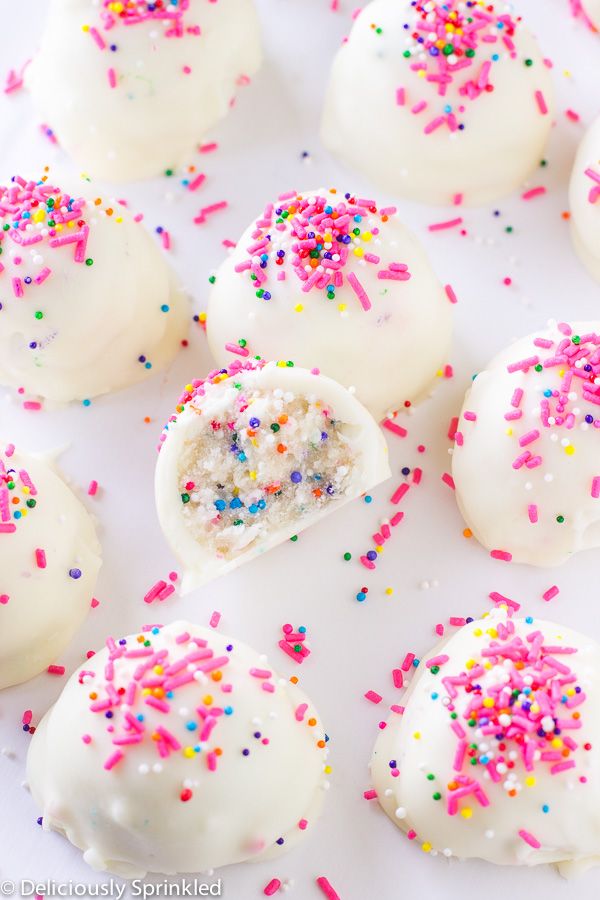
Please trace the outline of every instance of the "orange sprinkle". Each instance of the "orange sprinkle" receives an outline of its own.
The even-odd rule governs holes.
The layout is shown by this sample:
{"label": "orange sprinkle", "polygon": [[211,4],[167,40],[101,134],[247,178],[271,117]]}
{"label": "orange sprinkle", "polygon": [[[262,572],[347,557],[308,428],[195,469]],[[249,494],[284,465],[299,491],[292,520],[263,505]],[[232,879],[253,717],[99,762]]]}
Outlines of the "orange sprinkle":
{"label": "orange sprinkle", "polygon": [[280,444],[277,445],[277,451],[282,454],[283,452],[284,454],[287,450],[287,449],[286,445],[280,443]]}

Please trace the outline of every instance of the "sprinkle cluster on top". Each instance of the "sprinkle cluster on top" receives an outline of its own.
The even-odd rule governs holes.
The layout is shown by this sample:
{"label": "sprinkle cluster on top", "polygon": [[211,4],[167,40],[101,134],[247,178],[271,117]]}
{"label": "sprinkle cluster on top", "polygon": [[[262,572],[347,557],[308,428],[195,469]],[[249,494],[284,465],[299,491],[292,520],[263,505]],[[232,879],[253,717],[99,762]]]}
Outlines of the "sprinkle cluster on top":
{"label": "sprinkle cluster on top", "polygon": [[[42,251],[44,246],[54,249],[72,245],[74,262],[91,266],[94,261],[86,256],[89,228],[84,218],[85,200],[72,197],[46,182],[46,177],[38,181],[27,181],[19,176],[14,176],[9,187],[0,187],[0,254],[6,252],[8,240],[15,245],[11,250],[11,261],[13,265],[27,270],[27,274],[12,277],[12,292],[17,299],[22,298],[30,285],[39,286],[52,274],[52,269],[46,264]],[[43,312],[36,312],[36,318],[43,318]],[[0,260],[0,275],[5,270]]]}
{"label": "sprinkle cluster on top", "polygon": [[[551,441],[559,441],[567,457],[575,456],[576,447],[571,436],[576,428],[582,431],[600,428],[600,335],[593,332],[581,335],[575,334],[568,323],[558,323],[556,327],[561,336],[556,340],[544,337],[534,337],[531,356],[507,365],[508,373],[534,373],[535,382],[531,386],[536,397],[527,397],[524,389],[518,386],[513,392],[509,409],[504,416],[505,422],[512,423],[507,434],[512,435],[523,415],[523,403],[534,402],[539,416],[539,426],[517,435],[519,451],[511,466],[515,470],[533,470],[543,465],[544,461],[538,442],[543,438],[546,429],[552,429]],[[597,499],[600,495],[600,476],[593,476],[590,485],[591,496]],[[538,509],[534,503],[528,506],[529,519],[534,525],[538,520]],[[463,415],[467,421],[476,422],[476,413],[467,411]],[[458,447],[464,443],[464,434],[457,430],[455,438]],[[566,519],[559,514],[555,520],[561,525]]]}
{"label": "sprinkle cluster on top", "polygon": [[[237,712],[229,700],[230,695],[235,699],[235,675],[228,675],[235,650],[232,644],[226,645],[224,654],[217,656],[207,640],[184,632],[175,636],[170,648],[161,637],[162,626],[150,626],[133,639],[107,640],[108,659],[102,674],[84,670],[79,673],[79,683],[89,689],[90,711],[105,720],[105,730],[114,749],[104,762],[104,769],[110,771],[136,746],[154,747],[158,758],[156,764],[139,763],[139,775],[162,772],[162,762],[175,755],[193,761],[204,760],[204,766],[211,772],[217,771],[219,759],[225,754],[238,753],[242,759],[265,749],[270,743],[269,736],[248,718],[248,739],[246,745],[238,747],[222,747],[216,738],[219,724]],[[242,676],[256,682],[257,690],[272,694],[277,690],[275,674],[271,670],[252,667]],[[302,703],[295,711],[295,720],[312,728],[318,724],[314,717],[306,718],[307,706]],[[192,798],[192,789],[184,783],[179,799],[185,803]],[[85,732],[81,737],[85,745],[92,745],[95,739]],[[325,748],[325,740],[319,739],[314,743],[319,750]]]}
{"label": "sprinkle cluster on top", "polygon": [[[493,783],[501,785],[508,797],[516,797],[524,788],[536,786],[535,771],[541,765],[554,775],[576,768],[575,752],[581,747],[571,734],[582,728],[579,707],[587,700],[576,673],[564,661],[578,652],[577,648],[549,642],[541,630],[533,630],[523,638],[518,635],[513,620],[494,624],[485,634],[477,627],[473,634],[486,640],[486,645],[472,658],[466,661],[464,670],[458,675],[442,677],[442,682],[449,698],[450,727],[458,739],[452,768],[456,774],[448,785],[447,811],[450,816],[459,813],[466,818],[473,814],[470,806],[459,807],[459,801],[472,797],[482,808],[491,804],[478,774],[485,771]],[[591,744],[584,743],[584,750],[591,750]],[[587,778],[582,775],[578,780],[584,784]],[[438,666],[446,662],[441,656]]]}
{"label": "sprinkle cluster on top", "polygon": [[11,466],[11,459],[15,451],[14,445],[10,444],[5,447],[4,452],[0,451],[0,534],[7,534],[14,533],[20,520],[26,517],[37,505],[37,489],[26,470],[22,469],[17,470]]}
{"label": "sprinkle cluster on top", "polygon": [[596,172],[592,167],[588,167],[585,171],[585,175],[593,182],[593,184],[589,191],[588,199],[591,204],[595,204],[600,198],[600,172]]}
{"label": "sprinkle cluster on top", "polygon": [[[258,298],[271,301],[274,283],[286,281],[288,268],[302,284],[302,292],[319,291],[330,301],[336,300],[336,292],[347,282],[365,311],[371,310],[372,302],[354,271],[343,273],[351,260],[376,267],[378,280],[406,281],[411,277],[406,264],[394,262],[383,268],[379,254],[368,250],[372,242],[377,243],[381,228],[396,211],[395,206],[378,210],[375,201],[357,198],[348,192],[338,201],[334,200],[335,189],[330,189],[328,196],[315,195],[303,196],[291,191],[279,197],[277,203],[268,205],[262,217],[256,221],[251,245],[247,247],[248,258],[234,267],[237,273],[249,273]],[[304,307],[300,302],[293,309],[301,313]],[[337,307],[343,312],[347,305],[343,303]]]}
{"label": "sprinkle cluster on top", "polygon": [[[407,33],[406,46],[402,56],[409,61],[410,70],[434,87],[439,98],[444,98],[451,86],[466,103],[494,90],[491,79],[494,63],[500,61],[500,52],[508,52],[511,59],[517,59],[513,38],[521,18],[498,12],[496,6],[476,0],[428,0],[424,2],[412,1],[412,18],[403,25]],[[429,135],[444,125],[451,133],[466,128],[462,118],[466,108],[461,101],[457,107],[445,102],[439,112],[424,125],[424,132]],[[410,101],[406,85],[397,89],[396,99],[399,106],[404,106]],[[428,110],[429,102],[422,100],[411,106],[411,113],[418,115]],[[532,60],[526,59],[525,65],[532,66]],[[375,33],[383,31],[374,25]],[[458,83],[464,72],[465,79]]]}
{"label": "sprinkle cluster on top", "polygon": [[100,14],[102,19],[104,30],[109,31],[119,24],[133,25],[152,20],[164,23],[166,28],[164,33],[166,37],[182,37],[185,31],[197,34],[201,32],[198,26],[186,29],[184,25],[184,16],[190,6],[190,0],[143,0],[102,0],[102,10]]}

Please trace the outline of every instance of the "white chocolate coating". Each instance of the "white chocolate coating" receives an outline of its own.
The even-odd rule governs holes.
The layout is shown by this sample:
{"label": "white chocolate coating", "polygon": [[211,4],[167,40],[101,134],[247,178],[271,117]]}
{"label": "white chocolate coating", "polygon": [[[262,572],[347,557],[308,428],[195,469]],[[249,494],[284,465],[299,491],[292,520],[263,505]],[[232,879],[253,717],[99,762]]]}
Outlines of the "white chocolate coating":
{"label": "white chocolate coating", "polygon": [[[183,36],[166,36],[174,22],[152,19],[133,24],[116,23],[111,29],[103,28],[102,5],[88,0],[53,0],[40,50],[27,70],[26,81],[40,113],[53,129],[60,143],[80,166],[96,178],[131,180],[156,176],[185,162],[205,133],[227,114],[234,98],[237,84],[256,73],[261,60],[258,21],[252,0],[221,0],[217,3],[191,0],[182,17]],[[83,27],[95,28],[105,49],[100,49],[91,32]],[[111,87],[110,70],[116,86]]]}
{"label": "white chocolate coating", "polygon": [[[297,235],[290,230],[313,233],[307,212],[300,221],[291,215],[282,225],[277,210],[295,203],[294,199],[274,203],[275,214],[265,215],[248,228],[229,257],[221,265],[209,297],[207,331],[210,348],[219,365],[226,365],[232,358],[225,345],[246,339],[250,352],[268,359],[288,359],[309,369],[317,368],[346,387],[355,387],[357,396],[377,420],[402,407],[405,401],[417,402],[429,391],[449,353],[452,326],[451,304],[417,240],[399,221],[393,206],[373,213],[365,206],[347,201],[343,193],[321,189],[298,195],[306,200],[326,203],[337,212],[343,204],[362,219],[350,224],[362,233],[352,236],[347,260],[331,277],[342,276],[343,284],[335,288],[335,299],[328,298],[326,287],[313,286],[308,292],[293,263]],[[235,271],[264,253],[270,256],[262,288],[270,294],[269,300],[257,296],[257,284],[251,279],[251,270]],[[372,308],[365,310],[350,283],[355,277],[364,289]],[[393,264],[406,265],[410,278],[401,273],[397,281],[385,276]],[[266,233],[273,235],[269,247],[249,254],[247,249],[255,247]],[[276,264],[277,253],[286,251],[283,265]],[[319,272],[327,279],[321,250]],[[330,252],[335,255],[341,245],[334,241]],[[366,261],[368,254],[379,259],[377,263]],[[331,226],[324,221],[322,231]]]}
{"label": "white chocolate coating", "polygon": [[[55,221],[42,209],[40,221],[20,218],[29,225],[18,234],[32,245],[17,243],[3,231],[0,284],[0,383],[59,405],[75,400],[80,401],[137,383],[172,361],[189,327],[189,303],[150,235],[126,209],[105,200],[96,206],[89,185],[74,230],[79,234],[90,228],[80,262],[75,260],[79,245],[52,246],[52,233],[58,241],[71,231],[67,222],[60,231],[48,227],[48,221]],[[15,216],[7,213],[0,222],[11,224]],[[71,197],[81,199],[76,187]],[[35,282],[50,270],[43,282]],[[19,280],[21,287],[15,289],[15,279]],[[6,203],[7,190],[1,198]]]}
{"label": "white chocolate coating", "polygon": [[[600,322],[574,322],[560,330],[555,323],[543,332],[521,339],[498,355],[476,378],[466,396],[460,417],[452,467],[457,501],[465,519],[477,539],[491,552],[498,550],[512,554],[512,561],[541,566],[558,565],[580,550],[600,546],[600,482],[593,481],[599,474],[600,421],[598,404],[594,401],[596,386],[591,380],[600,374]],[[530,360],[529,365],[509,373],[507,366]],[[571,375],[567,354],[573,354],[574,370],[586,378]],[[571,338],[582,336],[578,351]],[[588,374],[583,367],[592,360],[592,369]],[[535,341],[549,342],[550,346],[536,346]],[[547,399],[545,391],[559,392]],[[543,366],[542,372],[535,371],[535,364]]]}
{"label": "white chocolate coating", "polygon": [[[348,167],[360,172],[390,194],[433,204],[452,204],[458,194],[467,205],[481,205],[511,193],[522,185],[540,163],[552,123],[554,103],[551,76],[534,38],[521,22],[510,37],[515,47],[509,50],[502,40],[507,28],[497,29],[496,16],[512,13],[512,6],[496,2],[493,22],[478,34],[488,36],[501,35],[494,44],[479,40],[471,65],[461,69],[467,58],[463,46],[461,56],[449,56],[459,68],[441,96],[436,83],[420,76],[413,66],[426,64],[428,76],[439,77],[438,63],[410,37],[422,17],[407,0],[375,0],[363,9],[334,61],[323,114],[322,137],[326,147]],[[461,0],[451,0],[452,12],[474,14]],[[535,92],[541,90],[548,112],[541,114]],[[460,92],[467,83],[473,98]],[[434,0],[442,10],[449,4]],[[486,82],[494,87],[490,93],[485,90]],[[427,23],[435,27],[431,12]],[[492,64],[486,77],[483,67]],[[534,62],[528,67],[525,58]]]}
{"label": "white chocolate coating", "polygon": [[[270,362],[264,368],[244,369],[233,368],[228,379],[213,382],[210,375],[201,391],[167,424],[156,466],[155,489],[158,520],[173,551],[185,568],[182,589],[184,593],[228,572],[285,541],[390,476],[387,447],[377,423],[350,393],[330,379],[299,368],[282,368]],[[304,432],[303,415],[292,415],[275,437],[268,423],[279,420],[271,414],[275,408],[286,417],[292,399],[311,398],[328,411],[322,427],[335,433],[335,440],[345,451],[342,486],[329,496],[329,484],[337,478],[337,456],[333,473],[319,474],[311,487],[321,483],[322,502],[313,503],[310,493],[299,498],[290,482],[291,469],[304,468],[302,482],[297,488],[304,491],[311,470],[327,464],[327,458],[307,457],[314,439]],[[241,385],[241,396],[252,400],[239,419],[238,433],[245,432],[254,415],[265,418],[257,438],[239,436],[235,455],[244,454],[238,473],[226,471],[226,463],[212,463],[210,437],[214,422],[218,422],[218,430],[227,432],[231,409],[239,390]],[[197,525],[198,519],[190,510],[195,504],[194,491],[198,491],[198,501],[203,502],[203,492],[208,491],[208,505],[223,495],[216,488],[221,480],[227,489],[233,484],[238,507],[243,523],[220,522],[221,516],[213,509],[214,522]],[[194,488],[186,484],[185,460],[190,449],[204,441],[204,471]],[[285,476],[281,475],[287,453],[276,448],[287,443],[299,445],[298,457],[306,459],[288,466]],[[279,522],[263,525],[263,518],[271,515],[272,507],[281,514]],[[229,513],[231,493],[213,505]],[[246,487],[246,472],[251,466],[254,470],[250,490]],[[282,487],[274,493],[273,480]],[[332,434],[325,444],[335,441]],[[184,495],[193,499],[182,501]]]}
{"label": "white chocolate coating", "polygon": [[[588,130],[579,147],[574,164],[570,182],[571,234],[576,251],[592,276],[600,282],[600,118],[598,118]],[[600,3],[598,13],[600,21]]]}
{"label": "white chocolate coating", "polygon": [[[311,834],[323,800],[325,749],[324,732],[313,707],[300,689],[273,673],[266,658],[240,642],[188,622],[177,622],[143,635],[151,644],[150,656],[139,655],[145,651],[135,635],[116,645],[124,655],[117,659],[106,647],[71,677],[57,703],[45,716],[32,740],[28,760],[28,778],[33,797],[43,810],[43,828],[59,831],[84,852],[84,860],[97,870],[106,870],[125,877],[141,877],[148,872],[170,874],[196,872],[287,851],[306,832]],[[105,666],[115,666],[111,688],[127,690],[119,703],[111,707],[112,719],[90,709],[92,691],[100,704],[107,699]],[[148,705],[158,696],[166,711]],[[127,744],[120,741],[137,734],[140,741]],[[166,680],[168,693],[165,701],[159,685]],[[124,755],[107,768],[116,750]],[[127,716],[135,716],[136,727],[127,726]],[[166,651],[165,655],[149,666],[147,661]]]}
{"label": "white chocolate coating", "polygon": [[[47,460],[17,452],[9,455],[0,447],[0,689],[29,680],[56,661],[88,614],[101,562],[100,548],[91,518],[82,504]],[[39,568],[36,556],[37,549],[45,552],[45,568]],[[27,501],[36,501],[33,508],[27,508]],[[20,476],[26,472],[26,481]]]}
{"label": "white chocolate coating", "polygon": [[[403,701],[406,712],[392,715],[376,744],[370,768],[380,804],[393,822],[429,853],[462,858],[480,858],[499,865],[536,865],[553,862],[565,876],[600,863],[600,818],[598,795],[600,788],[600,719],[596,713],[600,699],[600,647],[595,641],[566,627],[538,620],[515,619],[507,623],[505,614],[500,611],[466,625],[441,643],[430,656],[448,657],[436,675],[422,660]],[[500,741],[484,732],[484,723],[469,726],[468,702],[479,703],[482,696],[494,697],[493,689],[520,678],[513,660],[481,655],[494,639],[500,645],[518,640],[526,655],[536,645],[527,637],[540,631],[550,652],[541,654],[571,671],[565,686],[555,685],[567,700],[556,704],[560,735],[555,738],[553,714],[546,719],[535,707],[546,699],[547,690],[533,688],[533,710],[523,718],[534,721],[534,730],[520,730],[522,712],[516,708],[529,699],[521,692],[515,706],[505,707],[501,717],[490,713],[494,725],[501,718]],[[469,677],[469,665],[492,664],[473,679],[483,691],[467,694],[458,681],[451,697],[445,678]],[[456,777],[472,778],[482,789],[481,802],[473,792],[462,794],[452,815],[450,804]],[[464,732],[468,747],[460,765],[460,736],[451,728],[453,723]],[[537,745],[528,769],[525,760],[523,739]],[[562,675],[543,662],[540,670],[555,683]],[[525,662],[523,686],[530,685],[532,668]],[[476,744],[477,765],[470,765],[471,745]],[[575,685],[587,698],[576,706],[581,695]],[[560,655],[564,647],[577,651]],[[540,737],[536,728],[544,729],[546,737]],[[515,627],[511,635],[501,629]],[[519,725],[511,724],[512,713]]]}

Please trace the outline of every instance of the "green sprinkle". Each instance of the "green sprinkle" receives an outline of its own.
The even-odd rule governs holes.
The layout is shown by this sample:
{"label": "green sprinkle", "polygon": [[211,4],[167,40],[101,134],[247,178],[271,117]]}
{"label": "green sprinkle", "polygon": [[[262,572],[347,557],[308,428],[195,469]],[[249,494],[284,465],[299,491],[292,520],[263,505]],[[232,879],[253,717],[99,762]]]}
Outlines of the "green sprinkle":
{"label": "green sprinkle", "polygon": [[87,258],[85,261],[86,266],[90,267],[93,265],[94,261],[92,258]]}
{"label": "green sprinkle", "polygon": [[186,504],[190,502],[190,495],[187,493],[182,493],[181,495],[181,499],[184,504]]}
{"label": "green sprinkle", "polygon": [[352,557],[351,553],[349,552],[345,552],[343,556],[344,560],[346,561],[350,561]]}
{"label": "green sprinkle", "polygon": [[44,314],[40,311],[36,311],[35,314],[35,318],[39,320],[43,319]]}

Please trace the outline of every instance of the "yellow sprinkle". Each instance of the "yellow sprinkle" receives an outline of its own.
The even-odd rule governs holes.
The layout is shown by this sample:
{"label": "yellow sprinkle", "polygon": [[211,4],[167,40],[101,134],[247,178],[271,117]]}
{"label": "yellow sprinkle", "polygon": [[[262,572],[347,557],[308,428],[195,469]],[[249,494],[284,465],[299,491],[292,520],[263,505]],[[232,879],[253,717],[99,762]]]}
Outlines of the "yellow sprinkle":
{"label": "yellow sprinkle", "polygon": [[252,471],[248,473],[249,477],[253,480],[255,480],[257,476],[257,473],[254,471]]}
{"label": "yellow sprinkle", "polygon": [[90,26],[88,25],[82,25],[82,31],[87,33],[89,30]]}
{"label": "yellow sprinkle", "polygon": [[470,819],[472,816],[473,812],[471,808],[467,807],[461,810],[461,816],[466,819]]}
{"label": "yellow sprinkle", "polygon": [[338,305],[338,309],[340,312],[344,312],[347,308],[347,305],[343,303],[342,303]]}
{"label": "yellow sprinkle", "polygon": [[572,445],[568,445],[570,446],[565,447],[565,452],[566,454],[571,456],[575,453],[575,449]]}
{"label": "yellow sprinkle", "polygon": [[187,758],[192,758],[195,756],[195,752],[193,748],[194,747],[185,747],[183,751],[183,755]]}
{"label": "yellow sprinkle", "polygon": [[201,312],[198,317],[200,322],[206,322],[207,318],[207,313],[205,312]]}
{"label": "yellow sprinkle", "polygon": [[383,551],[383,546],[376,546],[375,549],[377,553],[382,553]]}
{"label": "yellow sprinkle", "polygon": [[385,594],[389,596],[390,596],[394,593],[393,588],[389,587],[385,589]]}
{"label": "yellow sprinkle", "polygon": [[536,782],[536,778],[532,776],[530,776],[525,779],[525,783],[528,787],[532,787],[535,786]]}
{"label": "yellow sprinkle", "polygon": [[513,429],[511,428],[507,428],[505,433],[506,433],[507,436],[512,436],[513,434]]}
{"label": "yellow sprinkle", "polygon": [[203,699],[204,706],[205,705],[211,705],[213,702],[213,697],[210,695],[206,695]]}
{"label": "yellow sprinkle", "polygon": [[355,256],[359,257],[359,258],[364,256],[364,249],[361,247],[356,247],[353,252]]}
{"label": "yellow sprinkle", "polygon": [[428,853],[432,851],[432,846],[430,843],[426,842],[424,843],[423,843],[421,848],[424,852]]}
{"label": "yellow sprinkle", "polygon": [[417,731],[413,733],[413,738],[417,740],[419,740],[421,736],[421,733]]}
{"label": "yellow sprinkle", "polygon": [[480,637],[484,634],[483,633],[482,629],[478,627],[479,628],[474,629],[473,633],[475,637]]}
{"label": "yellow sprinkle", "polygon": [[551,744],[554,749],[562,749],[563,747],[563,743],[562,739],[557,737],[552,740]]}
{"label": "yellow sprinkle", "polygon": [[324,771],[325,774],[331,774],[332,770],[332,767],[328,765],[326,766],[325,766],[323,771]]}
{"label": "yellow sprinkle", "polygon": [[372,238],[372,233],[370,232],[364,232],[361,236],[363,240],[363,241],[367,242],[371,240]]}
{"label": "yellow sprinkle", "polygon": [[466,668],[469,669],[473,668],[476,665],[476,661],[472,659],[471,659],[466,662]]}
{"label": "yellow sprinkle", "polygon": [[304,308],[302,304],[296,304],[294,307],[295,312],[299,313],[303,311]]}
{"label": "yellow sprinkle", "polygon": [[155,674],[159,675],[163,674],[164,670],[163,666],[159,665],[156,665],[153,670]]}
{"label": "yellow sprinkle", "polygon": [[490,697],[488,697],[483,700],[483,706],[486,708],[492,708],[494,705],[494,699]]}

